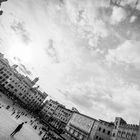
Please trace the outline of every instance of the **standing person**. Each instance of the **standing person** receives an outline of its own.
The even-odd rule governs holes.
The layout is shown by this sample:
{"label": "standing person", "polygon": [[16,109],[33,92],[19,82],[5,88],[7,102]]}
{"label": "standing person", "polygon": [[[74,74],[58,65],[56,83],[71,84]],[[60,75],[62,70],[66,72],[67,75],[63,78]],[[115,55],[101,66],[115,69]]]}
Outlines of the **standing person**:
{"label": "standing person", "polygon": [[[17,126],[17,128],[9,135],[13,137],[16,133],[20,131],[23,126],[24,122],[23,122]],[[27,123],[26,121],[25,123]]]}

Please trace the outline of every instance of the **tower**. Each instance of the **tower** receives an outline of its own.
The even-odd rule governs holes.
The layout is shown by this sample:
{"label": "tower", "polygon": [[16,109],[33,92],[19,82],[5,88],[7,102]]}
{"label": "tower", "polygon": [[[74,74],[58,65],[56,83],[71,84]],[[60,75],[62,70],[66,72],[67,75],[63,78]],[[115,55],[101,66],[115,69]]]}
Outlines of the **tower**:
{"label": "tower", "polygon": [[39,79],[39,77],[36,77],[32,82],[34,86]]}
{"label": "tower", "polygon": [[140,140],[140,119],[139,121],[139,126],[137,136],[137,140]]}
{"label": "tower", "polygon": [[0,58],[4,58],[4,54],[0,53]]}

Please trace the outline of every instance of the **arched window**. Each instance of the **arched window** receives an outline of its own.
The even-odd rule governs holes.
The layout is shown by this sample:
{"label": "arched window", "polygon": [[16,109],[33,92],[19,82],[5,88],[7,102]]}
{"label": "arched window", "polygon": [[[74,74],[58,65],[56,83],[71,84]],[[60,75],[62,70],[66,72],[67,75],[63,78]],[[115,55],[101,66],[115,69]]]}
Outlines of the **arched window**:
{"label": "arched window", "polygon": [[113,133],[113,137],[115,137],[115,133]]}
{"label": "arched window", "polygon": [[101,131],[101,127],[100,126],[98,130]]}

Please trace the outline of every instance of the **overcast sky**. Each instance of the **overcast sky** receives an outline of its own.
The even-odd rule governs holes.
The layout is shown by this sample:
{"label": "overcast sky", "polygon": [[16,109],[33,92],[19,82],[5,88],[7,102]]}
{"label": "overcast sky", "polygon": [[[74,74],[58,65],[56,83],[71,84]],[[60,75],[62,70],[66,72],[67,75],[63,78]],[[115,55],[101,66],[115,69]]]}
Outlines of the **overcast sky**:
{"label": "overcast sky", "polygon": [[116,116],[121,116],[129,122],[139,123],[140,115],[140,35],[140,3],[136,7],[134,3],[137,0],[125,0],[119,7],[110,5],[109,0],[10,0],[2,4],[3,14],[0,18],[0,51],[4,53],[8,59],[14,63],[19,65],[18,69],[32,78],[39,76],[40,79],[38,83],[44,91],[46,91],[50,96],[69,107],[75,107],[83,113],[97,119],[103,119],[109,121],[113,121]]}

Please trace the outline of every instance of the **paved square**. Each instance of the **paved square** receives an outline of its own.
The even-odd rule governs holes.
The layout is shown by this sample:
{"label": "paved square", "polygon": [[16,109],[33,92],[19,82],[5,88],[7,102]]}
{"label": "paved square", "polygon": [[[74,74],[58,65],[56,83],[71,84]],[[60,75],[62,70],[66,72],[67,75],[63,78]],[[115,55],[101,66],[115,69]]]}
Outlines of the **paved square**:
{"label": "paved square", "polygon": [[2,97],[0,100],[0,103],[4,105],[4,107],[0,108],[0,140],[41,140],[41,137],[39,137],[37,131],[32,128],[33,127],[28,124],[24,124],[23,128],[13,137],[15,138],[10,137],[10,135],[15,129],[18,125],[19,124],[24,121],[27,120],[28,122],[28,118],[22,117],[19,119],[15,119],[15,117],[13,116],[11,116],[11,111],[6,110],[5,108],[7,104],[3,104],[5,103],[1,101]]}

